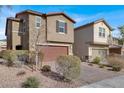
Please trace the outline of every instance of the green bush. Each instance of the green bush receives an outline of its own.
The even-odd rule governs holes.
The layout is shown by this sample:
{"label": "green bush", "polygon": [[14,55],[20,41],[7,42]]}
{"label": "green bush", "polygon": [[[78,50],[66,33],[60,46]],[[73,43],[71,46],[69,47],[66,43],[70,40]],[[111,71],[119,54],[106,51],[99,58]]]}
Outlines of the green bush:
{"label": "green bush", "polygon": [[[7,65],[10,66],[11,66],[15,63],[16,65],[16,62],[22,61],[26,61],[28,58],[28,51],[26,50],[5,50],[1,52],[1,57],[6,60],[7,60]],[[24,58],[25,58],[25,59],[24,60]]]}
{"label": "green bush", "polygon": [[17,57],[15,53],[11,50],[5,50],[3,53],[2,59],[3,57],[6,61],[7,59],[7,66],[13,66],[14,65],[14,61],[18,60],[17,59]]}
{"label": "green bush", "polygon": [[39,86],[39,81],[34,77],[31,77],[27,78],[27,79],[22,85],[23,88],[38,88]]}
{"label": "green bush", "polygon": [[51,71],[51,67],[48,65],[44,65],[42,69],[41,70],[45,72],[47,72]]}
{"label": "green bush", "polygon": [[3,52],[5,51],[0,51],[0,58],[3,58]]}
{"label": "green bush", "polygon": [[112,69],[114,71],[121,71],[122,68],[118,66],[113,66]]}
{"label": "green bush", "polygon": [[95,64],[99,64],[100,62],[100,57],[95,57],[93,60],[94,65]]}
{"label": "green bush", "polygon": [[104,66],[105,65],[101,64],[100,63],[99,68],[104,68]]}
{"label": "green bush", "polygon": [[57,58],[57,63],[56,61],[57,65],[56,68],[57,72],[61,74],[63,76],[65,76],[63,77],[69,80],[72,80],[77,78],[80,74],[80,65],[81,61],[78,57],[69,55],[65,56],[61,56]]}

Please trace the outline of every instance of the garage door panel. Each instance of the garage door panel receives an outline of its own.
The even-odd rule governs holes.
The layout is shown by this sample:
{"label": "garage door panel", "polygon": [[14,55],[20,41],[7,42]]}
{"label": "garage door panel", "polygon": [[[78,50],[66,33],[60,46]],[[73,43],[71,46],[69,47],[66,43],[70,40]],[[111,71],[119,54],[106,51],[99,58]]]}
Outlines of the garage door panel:
{"label": "garage door panel", "polygon": [[55,61],[57,58],[58,57],[62,55],[67,55],[68,53],[68,47],[66,46],[42,46],[41,49],[42,53],[43,51],[44,57],[44,61],[43,59],[44,62],[49,61]]}
{"label": "garage door panel", "polygon": [[92,53],[94,59],[97,55],[98,56],[102,58],[105,58],[107,55],[107,50],[105,49],[94,49],[93,48]]}

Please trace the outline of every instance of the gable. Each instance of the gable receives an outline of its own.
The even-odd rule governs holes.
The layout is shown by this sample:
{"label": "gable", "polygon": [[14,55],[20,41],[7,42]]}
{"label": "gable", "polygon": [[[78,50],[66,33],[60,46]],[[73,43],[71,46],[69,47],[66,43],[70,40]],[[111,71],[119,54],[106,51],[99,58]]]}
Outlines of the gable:
{"label": "gable", "polygon": [[106,29],[107,31],[111,31],[111,28],[103,21],[98,22],[94,23],[94,26],[97,27],[102,27]]}

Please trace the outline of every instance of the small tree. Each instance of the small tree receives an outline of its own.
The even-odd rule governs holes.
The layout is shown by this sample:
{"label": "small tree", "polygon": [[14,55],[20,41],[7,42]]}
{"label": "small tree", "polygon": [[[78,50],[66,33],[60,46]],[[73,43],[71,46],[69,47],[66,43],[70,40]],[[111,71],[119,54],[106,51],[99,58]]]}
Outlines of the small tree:
{"label": "small tree", "polygon": [[[41,24],[42,29],[40,29],[40,28],[35,31],[32,32],[32,33],[34,37],[35,38],[31,38],[31,43],[30,41],[31,47],[35,53],[35,60],[36,70],[39,69],[37,68],[43,66],[39,64],[42,64],[42,61],[39,61],[39,55],[41,51],[39,49],[38,44],[39,44],[42,37],[41,34],[42,36],[41,31],[42,33],[45,28],[45,25],[43,24]],[[40,65],[40,66],[39,67],[39,65]]]}
{"label": "small tree", "polygon": [[120,40],[119,40],[123,45],[124,43],[124,25],[122,26],[121,26],[118,28],[120,32]]}

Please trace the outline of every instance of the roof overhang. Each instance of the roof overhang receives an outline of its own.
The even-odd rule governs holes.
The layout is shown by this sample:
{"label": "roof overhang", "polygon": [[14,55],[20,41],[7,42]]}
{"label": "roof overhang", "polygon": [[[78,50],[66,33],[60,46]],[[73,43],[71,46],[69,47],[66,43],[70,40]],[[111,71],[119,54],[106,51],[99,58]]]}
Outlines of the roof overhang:
{"label": "roof overhang", "polygon": [[65,13],[61,12],[57,12],[55,13],[49,13],[45,15],[47,16],[51,16],[62,15],[66,17],[68,19],[74,23],[76,23],[76,21],[75,21],[67,15]]}

